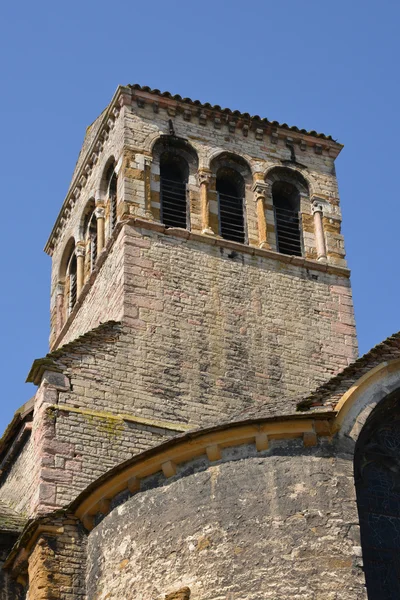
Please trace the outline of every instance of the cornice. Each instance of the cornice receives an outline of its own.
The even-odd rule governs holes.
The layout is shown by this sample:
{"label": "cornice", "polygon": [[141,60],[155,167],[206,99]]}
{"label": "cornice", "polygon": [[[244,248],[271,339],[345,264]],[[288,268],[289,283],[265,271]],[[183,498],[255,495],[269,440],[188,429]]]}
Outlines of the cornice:
{"label": "cornice", "polygon": [[64,222],[68,219],[70,213],[86,184],[93,167],[97,162],[110,132],[113,128],[116,120],[124,103],[124,88],[119,85],[110,103],[104,112],[101,121],[99,129],[87,151],[80,167],[73,178],[60,211],[44,249],[45,252],[51,256],[56,242],[62,232]]}
{"label": "cornice", "polygon": [[311,146],[316,154],[322,154],[325,149],[331,157],[336,158],[343,146],[328,136],[313,131],[309,131],[255,116],[235,110],[223,109],[219,106],[194,100],[165,92],[135,85],[118,87],[110,103],[104,112],[98,131],[86,152],[80,167],[73,177],[69,189],[49,238],[45,246],[44,251],[51,256],[56,242],[62,233],[63,226],[87,182],[92,169],[97,161],[110,132],[113,127],[123,105],[131,107],[135,103],[139,110],[150,104],[156,114],[161,110],[166,110],[169,116],[173,117],[180,113],[187,122],[196,117],[201,125],[212,124],[216,129],[226,124],[231,134],[240,131],[246,138],[250,131],[254,133],[255,139],[262,141],[265,135],[269,135],[271,144],[276,144],[280,138],[290,148],[297,143],[303,151]]}
{"label": "cornice", "polygon": [[91,530],[94,526],[99,514],[103,516],[109,512],[112,500],[126,490],[133,494],[140,491],[141,480],[160,472],[167,478],[177,475],[179,465],[204,456],[211,462],[222,460],[222,451],[227,448],[248,444],[254,444],[258,452],[268,451],[270,440],[295,439],[302,439],[305,448],[316,446],[320,437],[331,437],[332,425],[335,413],[329,411],[310,416],[296,414],[277,418],[255,419],[238,423],[226,424],[177,436],[161,445],[145,452],[116,467],[88,487],[69,507],[82,522],[86,529]]}

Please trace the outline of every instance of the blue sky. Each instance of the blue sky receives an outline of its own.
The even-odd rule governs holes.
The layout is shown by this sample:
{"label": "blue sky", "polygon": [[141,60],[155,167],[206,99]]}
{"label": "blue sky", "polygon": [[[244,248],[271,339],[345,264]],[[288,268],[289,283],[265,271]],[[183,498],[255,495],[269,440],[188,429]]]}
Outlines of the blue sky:
{"label": "blue sky", "polygon": [[189,2],[181,0],[108,3],[90,0],[58,2],[3,2],[0,14],[1,135],[2,195],[2,232],[0,313],[2,402],[0,412],[0,431],[6,426],[16,408],[34,395],[35,387],[23,383],[34,359],[43,356],[48,349],[50,260],[42,250],[63,201],[86,128],[109,102],[118,84],[138,83],[325,133],[346,144],[337,162],[348,261],[352,271],[352,280],[361,354],[399,328],[398,305],[399,289],[399,193],[397,187],[400,90],[399,73],[399,42],[400,3],[395,1],[247,0]]}

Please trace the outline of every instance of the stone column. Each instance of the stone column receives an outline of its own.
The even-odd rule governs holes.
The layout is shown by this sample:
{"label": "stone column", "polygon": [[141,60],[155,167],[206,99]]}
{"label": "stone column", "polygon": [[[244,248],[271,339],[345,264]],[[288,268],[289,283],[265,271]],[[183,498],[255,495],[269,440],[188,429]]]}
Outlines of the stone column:
{"label": "stone column", "polygon": [[316,243],[317,255],[317,259],[322,262],[327,260],[325,239],[322,219],[323,213],[323,206],[321,202],[315,199],[312,203],[312,213],[314,217],[314,226]]}
{"label": "stone column", "polygon": [[153,220],[153,214],[151,208],[151,171],[152,157],[148,156],[144,156],[144,181],[145,191],[144,189],[145,197],[145,217],[148,219]]}
{"label": "stone column", "polygon": [[265,210],[265,204],[268,186],[264,181],[256,181],[253,186],[252,190],[254,194],[254,200],[256,203],[258,224],[259,244],[259,248],[272,249],[268,241],[268,233],[266,217]]}
{"label": "stone column", "polygon": [[200,170],[198,173],[198,179],[200,190],[201,213],[202,215],[202,234],[214,235],[214,231],[210,228],[210,219],[209,196],[208,191],[211,178],[211,172],[207,170]]}
{"label": "stone column", "polygon": [[97,221],[97,250],[98,256],[102,252],[105,242],[105,210],[103,206],[98,206],[95,210],[95,214]]}
{"label": "stone column", "polygon": [[84,262],[85,250],[83,246],[77,245],[75,249],[75,253],[77,258],[77,298],[79,298],[83,287],[84,281]]}
{"label": "stone column", "polygon": [[60,333],[64,323],[64,299],[65,287],[64,283],[58,282],[56,290],[56,337]]}

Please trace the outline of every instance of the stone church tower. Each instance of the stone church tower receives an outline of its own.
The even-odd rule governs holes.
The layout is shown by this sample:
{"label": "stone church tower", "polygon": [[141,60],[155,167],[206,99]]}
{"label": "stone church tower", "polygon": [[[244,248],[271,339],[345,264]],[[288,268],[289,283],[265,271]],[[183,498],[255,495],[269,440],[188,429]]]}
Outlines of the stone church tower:
{"label": "stone church tower", "polygon": [[[379,446],[381,429],[395,435],[400,340],[395,335],[358,361],[349,273],[345,259],[335,164],[342,146],[327,136],[135,85],[119,88],[108,107],[88,129],[68,192],[45,249],[52,259],[50,353],[34,362],[27,380],[39,386],[35,397],[19,410],[0,441],[0,556],[3,562],[1,600],[19,599],[162,600],[350,599],[367,598],[358,526],[372,512],[367,482],[373,480],[377,462],[369,459],[372,475],[364,467],[371,435]],[[393,598],[381,592],[389,574],[366,568],[375,549],[367,526],[362,541],[369,598]],[[353,480],[353,455],[361,456]]]}

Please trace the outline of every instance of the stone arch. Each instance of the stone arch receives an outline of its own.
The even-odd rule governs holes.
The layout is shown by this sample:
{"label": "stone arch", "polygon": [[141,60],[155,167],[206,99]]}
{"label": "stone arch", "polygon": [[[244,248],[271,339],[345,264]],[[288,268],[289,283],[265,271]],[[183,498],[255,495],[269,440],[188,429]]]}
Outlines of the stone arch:
{"label": "stone arch", "polygon": [[359,378],[343,396],[336,406],[337,416],[333,427],[338,434],[339,441],[350,442],[352,446],[356,443],[361,431],[369,416],[377,405],[387,396],[396,390],[400,388],[400,358],[395,360],[384,362],[375,367]]}
{"label": "stone arch", "polygon": [[235,150],[234,152],[230,152],[223,150],[217,149],[212,152],[208,158],[208,163],[204,166],[212,171],[212,164],[219,159],[223,159],[223,157],[230,157],[234,160],[241,163],[243,165],[245,165],[252,175],[253,174],[252,163],[251,157],[244,153],[238,152]]}
{"label": "stone arch", "polygon": [[160,159],[160,156],[165,152],[170,152],[175,155],[183,157],[188,163],[190,172],[197,172],[199,161],[198,152],[186,139],[168,135],[162,135],[157,137],[152,146],[151,152],[152,151],[153,158],[157,163]]}
{"label": "stone arch", "polygon": [[290,167],[279,165],[274,165],[269,167],[264,173],[264,180],[272,185],[275,181],[286,181],[289,183],[300,186],[299,191],[303,194],[308,195],[310,198],[315,192],[314,185],[309,174],[295,167],[290,166]]}
{"label": "stone arch", "polygon": [[354,473],[360,529],[363,564],[369,600],[390,600],[400,597],[400,386],[377,404],[368,417],[357,439],[354,456]]}
{"label": "stone arch", "polygon": [[79,240],[84,240],[85,238],[88,222],[96,207],[95,198],[91,197],[87,202],[82,212],[79,224],[78,232],[79,236]]}
{"label": "stone arch", "polygon": [[166,227],[176,227],[190,229],[190,211],[189,184],[197,185],[197,176],[199,161],[197,151],[184,139],[169,135],[164,135],[159,137],[153,147],[153,164],[159,172],[159,217]]}
{"label": "stone arch", "polygon": [[304,214],[310,214],[310,202],[309,185],[303,174],[296,170],[280,166],[277,166],[269,170],[265,178],[267,185],[267,203],[274,212],[275,242],[276,250],[282,254],[300,256],[305,256],[304,222]]}
{"label": "stone arch", "polygon": [[98,190],[96,194],[96,202],[105,201],[107,198],[108,189],[110,177],[110,171],[112,167],[114,171],[116,167],[116,159],[112,154],[106,161],[103,168],[101,177],[99,183]]}
{"label": "stone arch", "polygon": [[72,255],[75,249],[76,243],[74,237],[70,237],[64,247],[61,260],[59,265],[58,276],[58,280],[60,283],[64,283],[67,275],[67,271],[69,262]]}
{"label": "stone arch", "polygon": [[210,163],[211,176],[213,180],[212,188],[215,194],[218,205],[218,233],[225,239],[242,243],[246,243],[248,238],[247,225],[247,216],[248,210],[251,205],[250,198],[252,183],[253,182],[251,168],[248,162],[239,155],[228,152],[224,152],[216,155]]}

